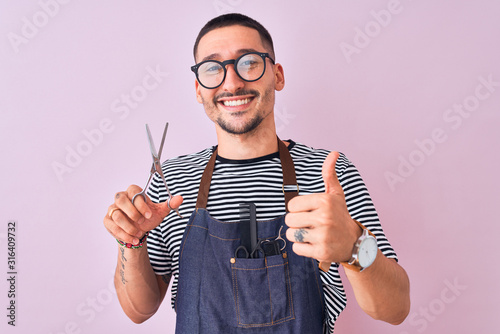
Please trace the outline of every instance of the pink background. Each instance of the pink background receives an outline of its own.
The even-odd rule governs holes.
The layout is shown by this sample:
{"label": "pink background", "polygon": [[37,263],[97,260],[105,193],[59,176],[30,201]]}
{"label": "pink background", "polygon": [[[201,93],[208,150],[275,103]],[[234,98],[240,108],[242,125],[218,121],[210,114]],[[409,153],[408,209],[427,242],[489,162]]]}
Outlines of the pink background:
{"label": "pink background", "polygon": [[[372,320],[359,309],[348,287],[349,305],[336,324],[336,333],[496,333],[500,292],[500,272],[496,258],[499,233],[497,213],[500,196],[498,192],[500,103],[500,6],[497,1],[431,0],[323,1],[216,0],[202,1],[67,1],[45,0],[0,2],[0,120],[1,154],[0,267],[7,271],[7,221],[17,220],[17,329],[7,325],[7,278],[0,279],[1,333],[90,333],[147,331],[174,333],[174,316],[168,296],[156,316],[138,327],[125,317],[110,284],[116,263],[117,244],[104,228],[101,221],[116,192],[133,183],[144,185],[151,163],[143,123],[150,123],[154,137],[160,137],[164,122],[171,122],[163,158],[200,150],[216,143],[215,130],[195,99],[192,48],[197,33],[204,23],[218,14],[233,11],[249,15],[267,26],[275,41],[276,60],[284,66],[287,87],[277,95],[276,120],[280,137],[346,153],[362,173],[373,198],[387,234],[411,280],[412,307],[409,318],[398,327]],[[149,69],[163,71],[157,82],[148,80],[150,91],[141,87]],[[139,100],[133,108],[125,107],[121,96],[133,94]],[[78,158],[66,162],[69,149],[83,152]],[[466,109],[462,117],[452,106],[465,104]],[[497,82],[488,89],[480,80]],[[99,135],[96,131],[100,125],[108,132]],[[53,165],[68,168],[58,174]],[[93,145],[84,135],[93,134]]]}

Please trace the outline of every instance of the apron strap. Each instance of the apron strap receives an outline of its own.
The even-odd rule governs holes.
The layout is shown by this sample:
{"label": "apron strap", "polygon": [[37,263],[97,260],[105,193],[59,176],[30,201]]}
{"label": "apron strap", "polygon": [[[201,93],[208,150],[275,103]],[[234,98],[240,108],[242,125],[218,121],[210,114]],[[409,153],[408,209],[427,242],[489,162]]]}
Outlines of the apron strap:
{"label": "apron strap", "polygon": [[212,176],[214,170],[216,157],[218,151],[217,147],[212,154],[208,162],[202,175],[198,193],[196,205],[196,209],[206,208],[208,197],[209,190],[211,182]]}
{"label": "apron strap", "polygon": [[[283,180],[282,189],[284,194],[286,210],[288,213],[288,202],[294,197],[298,195],[299,189],[296,179],[294,164],[288,149],[284,143],[277,137],[279,155],[282,167],[283,175]],[[207,204],[210,185],[215,165],[218,149],[215,149],[205,168],[201,180],[196,205],[196,209],[205,208]]]}
{"label": "apron strap", "polygon": [[283,179],[282,190],[284,194],[285,200],[285,204],[286,212],[289,212],[288,207],[288,202],[294,197],[298,195],[299,191],[299,187],[296,178],[295,170],[293,161],[288,149],[284,143],[278,138],[278,147],[280,159],[282,167],[283,175]]}

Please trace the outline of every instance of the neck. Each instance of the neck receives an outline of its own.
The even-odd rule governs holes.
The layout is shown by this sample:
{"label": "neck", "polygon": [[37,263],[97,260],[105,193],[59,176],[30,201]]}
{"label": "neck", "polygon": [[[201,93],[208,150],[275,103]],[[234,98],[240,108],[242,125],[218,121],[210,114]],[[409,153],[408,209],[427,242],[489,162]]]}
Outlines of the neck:
{"label": "neck", "polygon": [[275,128],[263,127],[259,127],[250,133],[239,135],[230,134],[217,127],[218,149],[218,154],[222,157],[227,159],[236,160],[252,159],[274,153],[278,151],[277,137]]}

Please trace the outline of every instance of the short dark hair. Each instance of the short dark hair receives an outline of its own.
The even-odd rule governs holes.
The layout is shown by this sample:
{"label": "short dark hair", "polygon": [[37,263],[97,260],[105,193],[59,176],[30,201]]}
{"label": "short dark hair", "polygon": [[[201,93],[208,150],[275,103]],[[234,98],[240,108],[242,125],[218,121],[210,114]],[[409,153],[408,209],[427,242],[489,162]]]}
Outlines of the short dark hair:
{"label": "short dark hair", "polygon": [[263,45],[269,49],[268,51],[274,60],[274,48],[272,38],[270,34],[264,26],[255,20],[245,15],[237,13],[230,13],[228,14],[224,14],[214,18],[205,24],[205,25],[200,31],[195,42],[193,50],[193,54],[196,61],[196,54],[200,40],[205,35],[209,32],[216,29],[236,25],[238,25],[251,28],[257,30],[261,38]]}

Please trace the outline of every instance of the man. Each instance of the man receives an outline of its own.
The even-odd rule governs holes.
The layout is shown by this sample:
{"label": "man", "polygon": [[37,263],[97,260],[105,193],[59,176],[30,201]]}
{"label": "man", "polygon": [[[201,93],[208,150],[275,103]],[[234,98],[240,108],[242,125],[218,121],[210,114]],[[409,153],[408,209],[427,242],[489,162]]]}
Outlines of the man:
{"label": "man", "polygon": [[[372,202],[357,170],[343,154],[314,149],[298,143],[277,139],[274,120],[275,92],[284,88],[284,68],[276,62],[272,40],[267,30],[251,18],[238,14],[227,14],[213,19],[201,30],[194,47],[196,96],[215,125],[219,145],[196,153],[171,159],[162,165],[170,190],[175,196],[167,203],[167,191],[157,174],[149,190],[147,202],[138,197],[132,204],[132,197],[142,189],[134,185],[117,194],[104,219],[105,228],[120,242],[115,280],[118,297],[125,312],[136,324],[145,321],[158,310],[173,275],[172,301],[177,313],[176,333],[310,333],[333,332],[334,322],[345,307],[345,295],[338,271],[339,263],[343,265],[359,305],[369,316],[394,324],[402,323],[409,311],[409,281],[404,269],[397,264],[396,255],[384,235]],[[245,232],[248,215],[240,204],[250,202],[256,206],[258,243],[240,250],[248,236]],[[170,210],[178,208],[183,218]]]}

